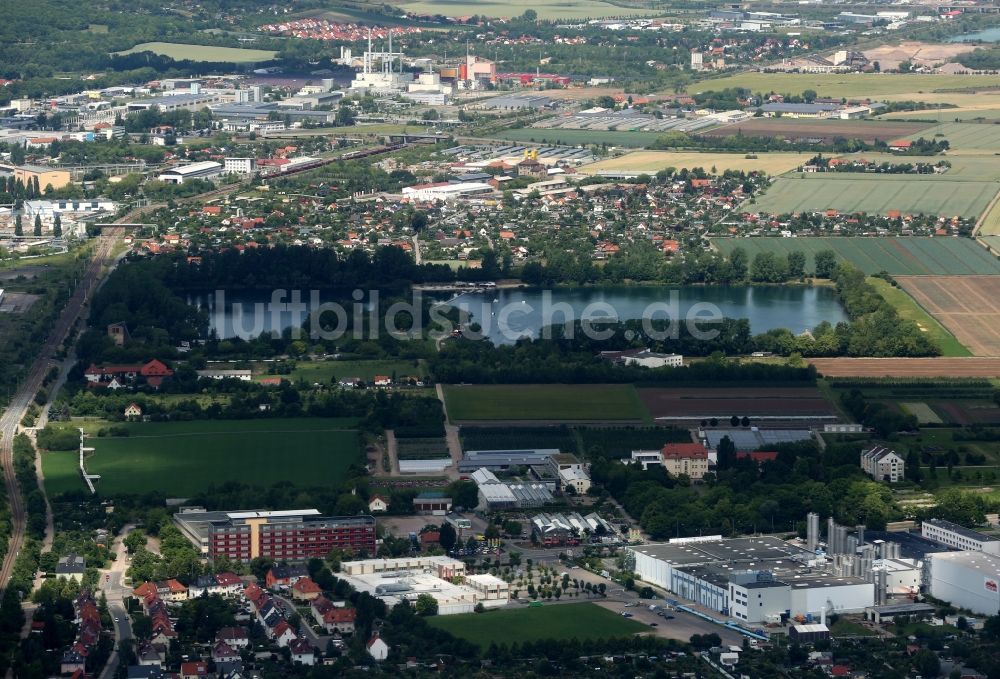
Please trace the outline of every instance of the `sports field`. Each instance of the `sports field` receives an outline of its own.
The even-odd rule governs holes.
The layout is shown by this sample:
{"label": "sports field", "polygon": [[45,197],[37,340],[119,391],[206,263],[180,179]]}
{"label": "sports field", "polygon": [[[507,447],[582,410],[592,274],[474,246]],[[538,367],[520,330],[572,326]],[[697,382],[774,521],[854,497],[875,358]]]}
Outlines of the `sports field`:
{"label": "sports field", "polygon": [[827,144],[838,138],[853,139],[860,139],[870,143],[877,141],[889,141],[914,135],[931,126],[927,123],[900,121],[848,120],[830,119],[824,120],[784,118],[755,118],[730,125],[719,127],[696,135],[713,138],[728,137],[738,135],[760,137],[775,137],[792,140],[811,139],[823,139]]}
{"label": "sports field", "polygon": [[993,154],[1000,150],[1000,125],[980,123],[957,123],[951,122],[929,128],[915,134],[911,134],[909,138],[914,139],[922,136],[927,139],[945,138],[949,143],[949,155],[956,151],[963,153],[972,153],[985,154],[997,160]]}
{"label": "sports field", "polygon": [[532,142],[575,146],[580,145],[594,145],[607,144],[611,146],[618,146],[634,148],[641,148],[651,144],[664,135],[658,132],[616,131],[606,131],[523,128],[506,130],[493,135],[497,138],[521,142]]}
{"label": "sports field", "polygon": [[593,385],[527,384],[523,385],[448,385],[444,390],[449,419],[453,421],[513,421],[522,420],[545,421],[595,421],[644,420],[647,416],[633,385]]}
{"label": "sports field", "polygon": [[96,486],[101,494],[141,493],[159,491],[170,497],[186,497],[204,491],[210,486],[232,481],[267,487],[282,481],[311,486],[338,483],[352,463],[362,463],[355,420],[331,418],[276,419],[142,423],[128,423],[129,437],[91,437],[86,442],[95,449],[84,462],[89,473],[102,475]]}
{"label": "sports field", "polygon": [[495,0],[488,0],[471,3],[461,0],[417,0],[410,2],[403,0],[396,0],[393,4],[408,12],[423,14],[451,16],[465,16],[472,14],[488,17],[499,17],[508,18],[522,15],[528,8],[536,11],[539,19],[547,20],[564,19],[576,19],[663,14],[663,10],[654,10],[616,5],[596,0],[515,0],[511,2],[499,2]]}
{"label": "sports field", "polygon": [[50,498],[65,492],[85,490],[78,466],[79,451],[54,451],[41,453],[42,467],[44,478],[44,485],[46,493]]}
{"label": "sports field", "polygon": [[257,376],[257,369],[266,370],[266,364],[255,364],[255,379],[270,377],[281,377],[292,382],[303,381],[328,385],[342,378],[357,377],[366,382],[371,382],[379,375],[387,376],[397,381],[407,377],[425,377],[426,370],[418,360],[333,360],[329,361],[299,361],[289,375],[269,375],[262,372]]}
{"label": "sports field", "polygon": [[866,96],[927,101],[932,100],[926,96],[920,97],[911,95],[962,88],[995,87],[998,82],[995,75],[906,74],[804,74],[747,72],[716,79],[703,81],[689,87],[689,93],[723,89],[729,87],[741,87],[764,93],[769,92],[799,94],[806,90],[815,90],[820,96],[839,97],[857,97]]}
{"label": "sports field", "polygon": [[666,168],[689,169],[700,167],[708,171],[714,166],[719,173],[729,170],[765,172],[770,175],[779,175],[803,164],[810,158],[812,154],[784,153],[757,154],[757,158],[747,158],[746,154],[651,151],[636,151],[614,158],[598,162],[581,168],[583,174],[599,174],[603,171],[654,173]]}
{"label": "sports field", "polygon": [[[882,297],[894,307],[901,318],[915,322],[922,332],[926,333],[939,347],[943,356],[969,356],[973,354],[941,323],[945,320],[931,315],[904,290],[893,286],[884,279],[872,277],[867,281],[872,284]],[[949,280],[959,282],[976,278],[974,277],[948,277]],[[897,279],[901,282],[906,279],[901,277]],[[904,286],[908,291],[910,287]]]}
{"label": "sports field", "polygon": [[273,59],[276,55],[276,51],[199,45],[164,42],[150,42],[137,45],[128,50],[115,53],[119,55],[124,55],[141,52],[148,51],[177,60],[184,60],[214,62],[247,63],[266,61]]}
{"label": "sports field", "polygon": [[492,643],[521,643],[542,640],[586,640],[625,637],[650,630],[647,626],[592,603],[575,603],[571,604],[549,604],[541,606],[467,614],[431,617],[427,619],[430,625],[485,648]]}
{"label": "sports field", "polygon": [[812,271],[814,254],[819,250],[832,249],[840,260],[845,260],[869,275],[883,271],[893,275],[1000,275],[1000,261],[974,240],[966,238],[942,237],[825,237],[761,238],[721,238],[711,240],[719,250],[727,254],[737,247],[745,249],[751,258],[761,251],[782,254],[798,250],[807,255],[807,271]]}
{"label": "sports field", "polygon": [[884,175],[859,177],[848,173],[811,173],[790,175],[776,179],[763,195],[757,198],[753,210],[774,214],[822,211],[832,209],[845,213],[861,212],[883,215],[894,209],[906,214],[930,214],[944,216],[978,217],[996,194],[997,187],[994,182],[950,179],[946,175]]}
{"label": "sports field", "polygon": [[919,276],[915,277],[903,276],[897,279],[900,284],[924,309],[951,331],[976,356],[1000,356],[1000,276]]}

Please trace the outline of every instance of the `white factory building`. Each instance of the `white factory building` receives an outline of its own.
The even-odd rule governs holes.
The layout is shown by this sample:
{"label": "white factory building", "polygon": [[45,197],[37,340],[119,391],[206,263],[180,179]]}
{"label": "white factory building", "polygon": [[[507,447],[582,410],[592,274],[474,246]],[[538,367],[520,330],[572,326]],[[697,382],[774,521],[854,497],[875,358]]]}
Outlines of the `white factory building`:
{"label": "white factory building", "polygon": [[1000,613],[1000,557],[980,551],[963,551],[961,552],[946,552],[929,555],[929,594],[935,598],[946,601],[959,608],[966,609],[978,614],[992,616]]}
{"label": "white factory building", "polygon": [[921,525],[921,536],[936,543],[964,551],[980,551],[1000,556],[1000,538],[979,532],[942,519],[925,519]]}
{"label": "white factory building", "polygon": [[203,161],[177,166],[165,171],[158,175],[157,179],[164,182],[177,184],[181,184],[185,181],[195,179],[211,179],[223,173],[225,167],[221,164],[213,161]]}
{"label": "white factory building", "polygon": [[794,545],[770,536],[723,539],[719,535],[700,538],[679,538],[668,543],[643,545],[628,548],[629,555],[634,557],[634,571],[637,578],[665,589],[683,598],[745,623],[779,622],[783,619],[805,616],[820,617],[826,614],[860,612],[875,603],[875,584],[862,577],[839,575],[827,569],[825,561]]}
{"label": "white factory building", "polygon": [[472,195],[485,194],[493,192],[493,188],[490,184],[482,182],[439,182],[441,183],[425,184],[403,188],[402,193],[404,198],[421,201],[449,201]]}
{"label": "white factory building", "polygon": [[510,587],[506,581],[489,574],[467,575],[464,562],[444,556],[385,559],[371,559],[341,563],[341,576],[359,591],[363,591],[383,600],[387,606],[392,607],[405,600],[413,603],[421,594],[430,594],[438,603],[438,615],[471,613],[480,602],[486,608],[502,607],[509,603]]}

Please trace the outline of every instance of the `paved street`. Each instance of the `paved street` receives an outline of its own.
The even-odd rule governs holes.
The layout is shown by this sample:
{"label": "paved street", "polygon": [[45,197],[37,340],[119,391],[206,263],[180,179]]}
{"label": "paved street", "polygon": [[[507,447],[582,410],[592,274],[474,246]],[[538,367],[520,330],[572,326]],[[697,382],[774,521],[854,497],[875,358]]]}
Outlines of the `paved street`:
{"label": "paved street", "polygon": [[120,642],[132,638],[132,632],[129,618],[124,605],[124,598],[131,595],[131,588],[124,584],[125,572],[129,566],[125,547],[122,540],[135,526],[126,525],[115,539],[114,551],[115,557],[110,569],[101,569],[100,574],[99,588],[106,596],[110,612],[114,621],[115,635],[115,648],[99,679],[111,679],[115,674],[119,662],[117,650]]}

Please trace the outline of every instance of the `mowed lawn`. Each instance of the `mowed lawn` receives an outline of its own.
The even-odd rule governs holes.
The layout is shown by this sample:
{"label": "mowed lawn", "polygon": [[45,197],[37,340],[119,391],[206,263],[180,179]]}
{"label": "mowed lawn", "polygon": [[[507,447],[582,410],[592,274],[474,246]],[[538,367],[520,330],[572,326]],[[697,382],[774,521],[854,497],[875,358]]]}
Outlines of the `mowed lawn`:
{"label": "mowed lawn", "polygon": [[901,288],[893,286],[883,279],[879,278],[869,278],[868,282],[873,285],[882,297],[893,306],[902,318],[916,322],[922,331],[926,333],[940,348],[943,356],[952,356],[957,357],[974,355],[954,337],[955,336],[925,310],[908,294]]}
{"label": "mowed lawn", "polygon": [[431,625],[486,649],[492,643],[521,643],[542,640],[591,640],[626,637],[649,630],[647,626],[592,603],[575,603],[571,604],[551,604],[535,607],[467,614],[431,617],[427,619]]}
{"label": "mowed lawn", "polygon": [[148,51],[177,60],[184,60],[214,62],[247,63],[266,61],[273,59],[276,55],[276,51],[239,48],[160,42],[149,42],[136,45],[128,50],[115,53],[119,55],[124,55]]}
{"label": "mowed lawn", "polygon": [[338,418],[271,419],[150,423],[130,423],[128,437],[90,437],[86,442],[94,449],[85,462],[88,473],[102,475],[96,486],[102,494],[142,493],[158,490],[169,496],[189,496],[230,480],[263,487],[286,481],[306,486],[333,484],[342,480],[351,463],[361,463],[359,436],[354,420]]}
{"label": "mowed lawn", "polygon": [[79,451],[55,451],[51,452],[41,452],[42,466],[46,494],[51,497],[67,492],[85,490],[85,486],[80,474],[78,465],[79,459]]}
{"label": "mowed lawn", "polygon": [[448,416],[453,421],[510,420],[577,421],[645,420],[648,416],[633,386],[620,384],[604,385],[585,384],[577,385],[543,384],[519,385],[450,385],[444,387]]}
{"label": "mowed lawn", "polygon": [[956,216],[975,218],[981,215],[996,193],[996,182],[979,180],[951,179],[946,175],[906,175],[852,176],[848,173],[813,173],[788,175],[776,179],[751,209],[758,212],[777,214],[824,211],[830,209],[845,213],[886,214],[891,211],[898,211],[904,214],[928,214],[951,217]]}
{"label": "mowed lawn", "polygon": [[603,171],[632,172],[646,172],[653,174],[666,168],[685,169],[702,168],[707,171],[714,167],[720,174],[726,170],[747,171],[762,171],[771,175],[783,174],[807,162],[812,154],[780,153],[759,153],[756,158],[747,158],[746,154],[724,153],[706,153],[651,151],[639,151],[626,154],[616,158],[605,160],[583,167],[580,171],[585,174],[599,174]]}
{"label": "mowed lawn", "polygon": [[263,368],[265,364],[255,365],[255,379],[267,377],[281,377],[293,382],[303,380],[309,383],[329,384],[344,378],[357,377],[367,382],[372,382],[376,376],[394,377],[398,380],[408,377],[426,377],[426,368],[417,360],[338,360],[330,361],[299,362],[289,375],[270,375],[263,373],[256,375],[256,368]]}

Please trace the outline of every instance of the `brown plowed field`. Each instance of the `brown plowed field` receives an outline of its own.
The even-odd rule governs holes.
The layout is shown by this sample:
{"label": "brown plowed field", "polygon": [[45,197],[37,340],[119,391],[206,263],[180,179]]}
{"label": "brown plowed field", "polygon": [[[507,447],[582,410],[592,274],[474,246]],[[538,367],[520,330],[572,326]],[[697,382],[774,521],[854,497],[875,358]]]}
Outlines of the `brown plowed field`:
{"label": "brown plowed field", "polygon": [[942,324],[964,345],[976,356],[1000,356],[1000,276],[900,276],[896,278],[902,286],[922,307]]}
{"label": "brown plowed field", "polygon": [[728,137],[740,133],[745,136],[768,137],[776,137],[793,140],[804,139],[822,139],[828,143],[837,138],[858,139],[871,143],[876,140],[889,141],[907,137],[929,127],[930,124],[898,121],[887,122],[879,121],[825,120],[794,118],[757,118],[699,133],[697,136],[714,137]]}
{"label": "brown plowed field", "polygon": [[792,387],[788,388],[641,388],[637,390],[640,398],[652,417],[696,418],[713,417],[729,419],[733,415],[753,417],[767,416],[772,418],[785,416],[808,417],[836,416],[836,411],[817,389],[812,387]]}
{"label": "brown plowed field", "polygon": [[959,358],[936,358],[818,358],[809,360],[822,375],[833,377],[970,377],[993,378],[1000,377],[1000,358],[981,358],[977,357]]}

